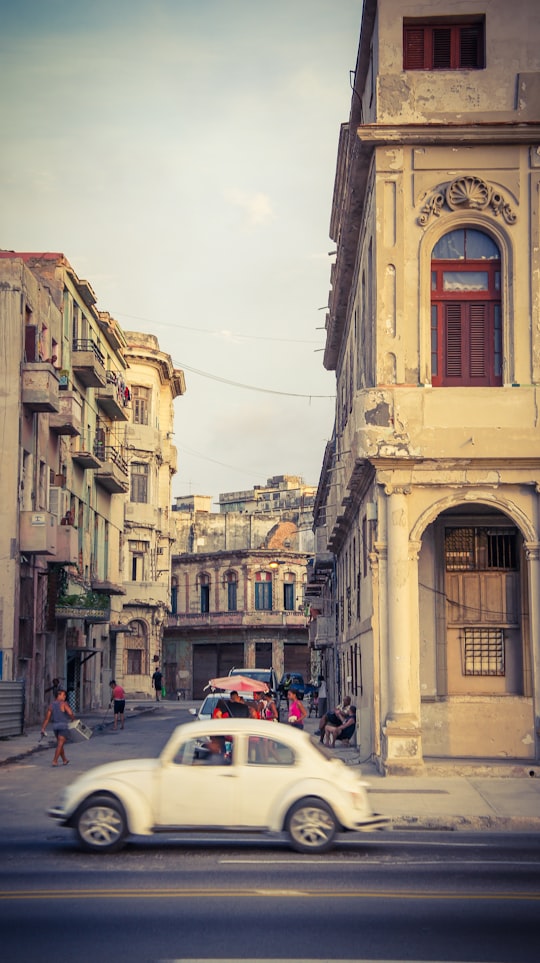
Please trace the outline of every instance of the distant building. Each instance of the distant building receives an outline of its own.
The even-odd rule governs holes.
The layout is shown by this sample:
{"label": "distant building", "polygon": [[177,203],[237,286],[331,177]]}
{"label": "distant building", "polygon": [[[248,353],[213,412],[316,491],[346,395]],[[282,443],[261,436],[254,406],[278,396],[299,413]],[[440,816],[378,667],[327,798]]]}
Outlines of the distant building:
{"label": "distant building", "polygon": [[[233,666],[274,667],[279,677],[285,671],[299,671],[309,680],[317,670],[317,659],[312,663],[307,642],[307,614],[304,599],[307,562],[313,551],[313,515],[309,501],[314,490],[297,477],[280,476],[252,492],[238,492],[220,496],[220,513],[210,513],[202,495],[177,499],[173,517],[176,524],[176,540],[172,562],[172,611],[164,630],[164,663],[168,689],[177,688],[193,698],[201,698],[209,678],[226,674]],[[278,503],[282,498],[285,508],[271,511],[268,507],[249,512],[249,508]]]}

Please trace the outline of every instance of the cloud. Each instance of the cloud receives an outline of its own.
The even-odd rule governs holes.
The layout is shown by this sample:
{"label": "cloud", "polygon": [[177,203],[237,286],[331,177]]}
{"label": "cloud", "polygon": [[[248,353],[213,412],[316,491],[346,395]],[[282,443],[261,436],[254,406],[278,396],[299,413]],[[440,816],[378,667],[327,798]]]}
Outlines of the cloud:
{"label": "cloud", "polygon": [[256,192],[248,193],[237,188],[233,188],[226,191],[224,196],[226,201],[233,206],[238,208],[244,213],[244,226],[251,228],[264,225],[275,219],[275,215],[270,198],[265,194],[261,192]]}

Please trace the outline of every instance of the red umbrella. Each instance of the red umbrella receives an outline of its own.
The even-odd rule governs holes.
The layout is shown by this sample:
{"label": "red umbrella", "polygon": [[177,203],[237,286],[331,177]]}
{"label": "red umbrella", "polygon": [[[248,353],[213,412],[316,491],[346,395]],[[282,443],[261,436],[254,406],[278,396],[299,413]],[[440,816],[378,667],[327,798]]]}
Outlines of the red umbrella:
{"label": "red umbrella", "polygon": [[206,688],[210,687],[229,691],[248,692],[264,692],[268,691],[268,686],[263,682],[259,681],[240,675],[235,675],[210,680]]}

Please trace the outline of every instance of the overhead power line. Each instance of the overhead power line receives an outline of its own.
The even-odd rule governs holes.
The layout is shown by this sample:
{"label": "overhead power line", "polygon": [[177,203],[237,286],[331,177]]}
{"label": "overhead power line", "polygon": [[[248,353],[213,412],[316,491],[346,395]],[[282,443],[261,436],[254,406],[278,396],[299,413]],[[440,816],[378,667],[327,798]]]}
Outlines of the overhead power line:
{"label": "overhead power line", "polygon": [[169,321],[159,321],[145,317],[132,315],[121,312],[115,312],[115,316],[133,319],[143,321],[150,325],[156,325],[204,334],[223,336],[226,335],[232,338],[239,338],[247,341],[252,340],[259,340],[286,343],[311,344],[317,344],[321,342],[315,340],[297,339],[274,337],[261,335],[245,334],[224,330],[202,328],[198,326],[188,326]]}
{"label": "overhead power line", "polygon": [[328,395],[309,393],[311,394],[288,392],[240,383],[217,375],[211,374],[195,368],[180,361],[174,360],[174,366],[208,379],[247,390],[263,393],[288,397],[304,398],[309,399],[336,399],[334,394]]}

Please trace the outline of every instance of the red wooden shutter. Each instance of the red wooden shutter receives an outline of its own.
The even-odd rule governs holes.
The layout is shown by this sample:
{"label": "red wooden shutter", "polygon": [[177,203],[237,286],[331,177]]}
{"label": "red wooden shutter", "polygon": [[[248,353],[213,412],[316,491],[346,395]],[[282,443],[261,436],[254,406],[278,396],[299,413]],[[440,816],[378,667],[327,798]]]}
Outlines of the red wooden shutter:
{"label": "red wooden shutter", "polygon": [[404,31],[404,69],[424,69],[426,65],[425,62],[425,27],[406,27]]}
{"label": "red wooden shutter", "polygon": [[433,30],[433,69],[450,69],[452,65],[451,60],[451,27],[435,27]]}
{"label": "red wooden shutter", "polygon": [[473,69],[483,67],[484,62],[482,38],[483,40],[483,27],[480,23],[460,28],[459,48],[459,66],[464,69]]}
{"label": "red wooden shutter", "polygon": [[458,379],[462,377],[462,344],[463,340],[462,333],[462,305],[458,303],[445,304],[445,359],[444,370],[447,378]]}
{"label": "red wooden shutter", "polygon": [[469,305],[469,373],[471,381],[475,381],[479,379],[483,381],[486,377],[486,361],[487,345],[486,343],[487,313],[485,304],[479,304],[473,303]]}

